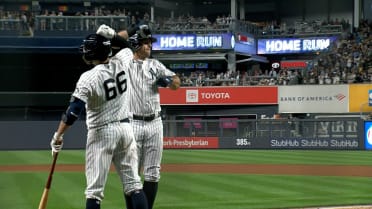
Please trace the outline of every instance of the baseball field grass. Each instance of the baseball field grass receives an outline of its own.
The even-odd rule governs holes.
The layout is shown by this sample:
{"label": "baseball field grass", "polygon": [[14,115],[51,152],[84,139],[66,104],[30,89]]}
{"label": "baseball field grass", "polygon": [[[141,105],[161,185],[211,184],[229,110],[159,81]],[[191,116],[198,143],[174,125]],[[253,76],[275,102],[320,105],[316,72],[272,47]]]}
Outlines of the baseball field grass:
{"label": "baseball field grass", "polygon": [[[296,208],[347,205],[372,205],[372,151],[324,151],[284,150],[165,150],[163,156],[162,175],[157,198],[154,209],[258,209],[281,208]],[[42,151],[0,151],[0,209],[37,209],[47,178],[52,158],[49,150]],[[84,191],[85,185],[84,166],[84,150],[62,150],[58,159],[48,200],[48,209],[83,209],[85,204]],[[109,176],[105,191],[105,198],[102,204],[102,209],[124,209],[125,205],[120,182],[116,174],[113,170]],[[320,172],[320,168],[326,168],[328,172]],[[274,166],[270,171],[263,169]],[[298,170],[290,172],[294,168]]]}

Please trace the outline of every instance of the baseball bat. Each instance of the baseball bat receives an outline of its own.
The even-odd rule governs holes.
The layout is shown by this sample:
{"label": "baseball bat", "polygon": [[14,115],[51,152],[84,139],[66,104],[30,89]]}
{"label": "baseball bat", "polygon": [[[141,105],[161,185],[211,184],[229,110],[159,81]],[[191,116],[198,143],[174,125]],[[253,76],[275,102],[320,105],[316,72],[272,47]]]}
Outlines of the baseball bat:
{"label": "baseball bat", "polygon": [[46,209],[46,207],[48,199],[49,191],[51,186],[52,178],[54,171],[55,166],[58,155],[58,152],[55,152],[53,155],[53,161],[50,170],[48,178],[42,195],[39,205],[38,209]]}

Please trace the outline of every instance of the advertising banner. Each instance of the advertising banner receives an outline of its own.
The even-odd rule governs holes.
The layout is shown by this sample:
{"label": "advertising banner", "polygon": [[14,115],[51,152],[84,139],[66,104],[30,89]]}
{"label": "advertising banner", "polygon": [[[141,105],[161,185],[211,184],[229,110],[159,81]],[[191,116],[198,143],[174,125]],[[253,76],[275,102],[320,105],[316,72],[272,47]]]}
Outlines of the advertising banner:
{"label": "advertising banner", "polygon": [[307,66],[307,61],[305,60],[293,60],[289,61],[281,61],[280,64],[280,68],[306,68]]}
{"label": "advertising banner", "polygon": [[278,100],[277,94],[278,88],[275,86],[270,86],[248,87],[243,86],[239,87],[182,87],[175,91],[171,90],[167,88],[159,88],[161,106],[162,105],[257,105],[278,104],[277,98]]}
{"label": "advertising banner", "polygon": [[152,48],[154,51],[161,50],[206,50],[221,49],[225,49],[229,50],[234,48],[235,42],[234,35],[229,33],[223,34],[157,34],[152,36],[158,40],[152,44]]}
{"label": "advertising banner", "polygon": [[166,149],[217,149],[218,147],[218,137],[164,137],[163,142],[163,148]]}
{"label": "advertising banner", "polygon": [[364,126],[364,137],[365,149],[368,150],[372,150],[372,121],[365,121]]}
{"label": "advertising banner", "polygon": [[278,95],[279,112],[282,113],[348,113],[349,96],[348,85],[298,85],[294,86],[293,85],[289,86],[279,86]]}
{"label": "advertising banner", "polygon": [[296,38],[291,38],[269,39],[259,39],[257,45],[257,54],[275,54],[298,53],[304,53],[320,51],[327,49],[331,43],[338,39],[335,35],[330,37],[318,37]]}
{"label": "advertising banner", "polygon": [[236,52],[244,54],[256,54],[256,42],[253,36],[249,34],[241,33],[237,33],[236,36],[235,40],[236,40],[234,49],[235,51]]}
{"label": "advertising banner", "polygon": [[292,138],[288,139],[284,138],[238,138],[234,139],[228,138],[219,138],[219,148],[222,149],[226,148],[235,149],[301,149],[308,150],[313,149],[320,150],[318,149],[331,150],[359,150],[363,149],[362,145],[357,138],[303,138],[297,137],[299,138]]}
{"label": "advertising banner", "polygon": [[372,108],[369,104],[371,99],[370,94],[371,89],[372,91],[372,84],[350,84],[349,87],[350,100],[349,103],[349,112],[358,112],[356,113],[365,112],[372,112]]}
{"label": "advertising banner", "polygon": [[[301,137],[288,139],[284,138],[237,138],[235,139],[230,137],[226,138],[210,137],[164,137],[164,141],[163,148],[166,149],[300,149],[309,150],[313,149],[320,150],[318,149],[331,150],[359,150],[364,149],[362,143],[356,138],[299,138]],[[368,138],[366,135],[366,149],[372,149],[372,135]],[[371,126],[372,122],[369,122],[368,126]]]}

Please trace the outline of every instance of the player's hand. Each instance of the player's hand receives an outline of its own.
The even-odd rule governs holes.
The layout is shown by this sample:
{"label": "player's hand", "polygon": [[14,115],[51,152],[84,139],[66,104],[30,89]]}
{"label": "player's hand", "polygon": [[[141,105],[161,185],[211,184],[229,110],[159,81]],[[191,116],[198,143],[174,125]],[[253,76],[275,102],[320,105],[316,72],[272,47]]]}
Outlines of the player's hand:
{"label": "player's hand", "polygon": [[61,151],[61,150],[63,146],[63,134],[61,135],[56,132],[55,132],[51,141],[50,144],[52,151],[52,155],[57,152]]}
{"label": "player's hand", "polygon": [[96,34],[101,35],[108,39],[112,39],[115,35],[116,34],[115,30],[111,28],[111,27],[104,24],[103,24],[101,25],[100,25],[96,32]]}
{"label": "player's hand", "polygon": [[162,87],[166,87],[170,85],[169,84],[173,83],[171,82],[173,81],[171,76],[164,76],[166,77],[162,77],[158,78],[158,80],[156,82],[157,85]]}

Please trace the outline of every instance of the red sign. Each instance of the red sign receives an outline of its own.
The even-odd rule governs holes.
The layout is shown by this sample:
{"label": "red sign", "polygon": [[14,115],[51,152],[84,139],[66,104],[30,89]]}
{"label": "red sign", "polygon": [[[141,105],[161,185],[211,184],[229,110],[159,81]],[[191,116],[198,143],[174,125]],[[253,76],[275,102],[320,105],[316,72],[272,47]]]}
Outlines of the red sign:
{"label": "red sign", "polygon": [[220,128],[228,129],[237,128],[238,124],[237,126],[237,122],[238,118],[220,118]]}
{"label": "red sign", "polygon": [[254,39],[246,35],[241,34],[237,34],[238,40],[239,41],[244,44],[247,44],[252,45],[254,43]]}
{"label": "red sign", "polygon": [[196,129],[201,129],[202,127],[202,122],[201,124],[202,118],[184,118],[185,122],[184,121],[184,126],[182,127],[186,128],[190,128],[190,126],[191,126]]}
{"label": "red sign", "polygon": [[281,66],[282,70],[284,68],[306,68],[307,64],[306,61],[281,61]]}
{"label": "red sign", "polygon": [[259,86],[251,87],[253,86],[221,87],[214,87],[182,87],[175,91],[168,88],[160,88],[160,99],[161,105],[251,105],[274,104],[278,104],[278,88],[275,86]]}
{"label": "red sign", "polygon": [[218,137],[164,137],[163,142],[163,148],[166,149],[209,149],[213,148],[214,149],[218,149]]}
{"label": "red sign", "polygon": [[27,5],[20,5],[20,10],[23,11],[29,11],[29,6]]}
{"label": "red sign", "polygon": [[60,5],[62,6],[58,6],[58,10],[62,12],[64,12],[68,11],[68,7],[65,5]]}

